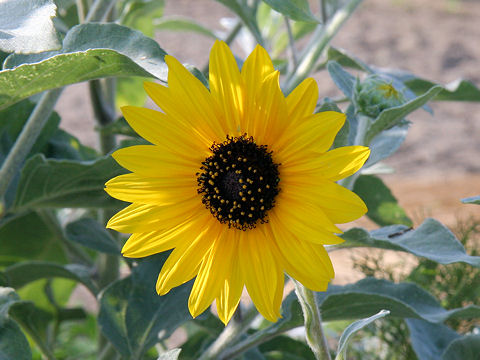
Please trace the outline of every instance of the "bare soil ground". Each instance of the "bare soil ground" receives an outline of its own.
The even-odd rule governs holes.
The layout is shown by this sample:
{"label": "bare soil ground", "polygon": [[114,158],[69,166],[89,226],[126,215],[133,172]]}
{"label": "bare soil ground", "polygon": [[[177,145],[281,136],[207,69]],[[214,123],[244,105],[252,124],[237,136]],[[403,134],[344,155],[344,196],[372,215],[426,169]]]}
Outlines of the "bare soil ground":
{"label": "bare soil ground", "polygon": [[[480,85],[480,25],[480,1],[426,0],[365,0],[358,10],[341,30],[332,44],[347,50],[368,63],[383,67],[404,69],[421,76],[444,84],[461,77]],[[398,152],[385,162],[396,170],[395,174],[382,176],[390,188],[417,225],[426,217],[434,217],[452,227],[458,220],[474,217],[480,220],[480,207],[471,205],[461,205],[460,198],[480,194],[480,103],[432,103],[434,117],[420,109],[409,117],[412,125],[407,139]],[[95,136],[92,136],[93,122],[85,84],[80,84],[67,88],[56,108],[62,117],[62,126],[68,129],[88,145],[95,145]],[[180,33],[161,32],[156,37],[162,47],[181,61],[193,64],[200,68],[206,63],[213,40],[199,35]],[[211,0],[167,0],[166,15],[179,15],[188,16],[207,26],[222,30],[219,19],[232,16],[228,9]],[[340,253],[332,255],[337,270],[337,281],[343,282],[351,279],[352,274],[343,264],[350,256]],[[327,75],[317,77],[321,96],[335,96],[340,94]]]}

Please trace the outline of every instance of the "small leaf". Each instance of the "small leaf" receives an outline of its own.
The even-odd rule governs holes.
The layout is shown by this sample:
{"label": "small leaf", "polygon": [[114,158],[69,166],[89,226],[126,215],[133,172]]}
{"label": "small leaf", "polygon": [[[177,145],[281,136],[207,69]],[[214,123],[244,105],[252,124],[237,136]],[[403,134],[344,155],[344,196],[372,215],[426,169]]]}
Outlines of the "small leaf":
{"label": "small leaf", "polygon": [[77,281],[86,286],[93,294],[97,294],[98,290],[95,284],[91,281],[90,276],[91,270],[84,266],[76,264],[60,265],[55,263],[35,261],[28,261],[19,263],[6,268],[3,272],[8,281],[8,286],[18,289],[30,283],[40,279],[57,277],[69,279]]}
{"label": "small leaf", "polygon": [[0,12],[3,16],[0,17],[0,50],[7,52],[26,53],[35,53],[59,49],[60,45],[58,38],[52,19],[55,15],[56,6],[53,0],[5,0],[0,2]]}
{"label": "small leaf", "polygon": [[295,359],[302,360],[314,360],[315,358],[312,352],[306,343],[299,340],[296,340],[284,335],[276,337],[269,341],[259,346],[259,349],[266,359],[291,360]]}
{"label": "small leaf", "polygon": [[64,40],[61,52],[45,53],[34,55],[12,55],[7,58],[4,65],[6,69],[0,72],[0,109],[39,92],[75,83],[105,77],[126,76],[154,77],[166,81],[167,67],[164,61],[165,53],[154,40],[145,36],[140,32],[115,24],[88,23],[76,26],[69,31]]}
{"label": "small leaf", "polygon": [[467,335],[460,338],[455,339],[449,344],[442,357],[442,360],[477,360],[480,353],[480,335],[477,334],[473,335]]}
{"label": "small leaf", "polygon": [[309,6],[309,2],[306,0],[262,0],[270,6],[275,10],[290,18],[294,20],[300,21],[317,23],[319,22],[312,13]]}
{"label": "small leaf", "polygon": [[480,267],[480,256],[470,256],[466,254],[465,249],[450,230],[434,219],[426,219],[417,229],[413,230],[407,226],[399,225],[389,226],[369,232],[363,229],[355,228],[347,231],[341,236],[347,241],[343,244],[347,247],[363,246],[409,252],[417,256],[424,257],[442,264],[448,264],[458,262],[463,262],[475,267]]}
{"label": "small leaf", "polygon": [[364,71],[368,73],[373,73],[373,70],[365,63],[354,56],[348,53],[346,50],[329,46],[327,53],[327,61],[336,61],[339,65],[357,70]]}
{"label": "small leaf", "polygon": [[66,225],[66,235],[67,239],[78,243],[91,249],[106,253],[120,255],[120,250],[115,240],[104,227],[95,220],[91,218],[84,218],[68,224]]}
{"label": "small leaf", "polygon": [[365,143],[370,144],[374,137],[381,133],[383,131],[400,124],[401,122],[407,115],[421,107],[434,97],[442,90],[442,86],[434,86],[429,91],[422,95],[399,106],[387,109],[381,112],[379,116],[374,121],[367,130],[365,138]]}
{"label": "small leaf", "polygon": [[462,203],[469,204],[476,204],[480,205],[480,196],[472,196],[474,197],[470,197],[462,199]]}
{"label": "small leaf", "polygon": [[346,71],[335,61],[329,61],[327,65],[327,69],[332,79],[336,85],[350,100],[353,99],[353,94],[355,82],[355,77]]}
{"label": "small leaf", "polygon": [[445,325],[439,324],[435,324],[419,319],[406,319],[406,323],[408,327],[410,334],[411,343],[414,350],[419,359],[426,360],[436,360],[441,359],[442,354],[451,342],[459,337],[457,333]]}
{"label": "small leaf", "polygon": [[408,217],[403,209],[398,204],[397,200],[392,194],[390,190],[383,182],[380,178],[372,175],[361,175],[355,182],[353,191],[363,199],[368,209],[367,216],[378,225],[383,226],[398,224],[409,226],[414,225]]}
{"label": "small leaf", "polygon": [[131,0],[124,2],[128,5],[122,10],[122,15],[120,16],[119,23],[126,26],[143,32],[146,36],[153,37],[155,29],[155,20],[163,16],[165,1],[163,0]]}
{"label": "small leaf", "polygon": [[407,135],[409,127],[408,121],[387,130],[382,131],[382,132],[373,138],[369,145],[371,152],[370,156],[364,167],[367,168],[371,166],[388,157],[397,151],[400,146],[404,141]]}
{"label": "small leaf", "polygon": [[68,207],[115,207],[122,203],[109,197],[103,190],[105,182],[113,177],[125,172],[110,156],[104,157],[91,162],[64,160],[45,159],[42,155],[37,155],[28,160],[22,171],[14,204],[12,210],[18,212],[27,208]]}
{"label": "small leaf", "polygon": [[157,359],[158,360],[177,360],[181,351],[182,350],[177,348],[168,351],[162,354],[161,353]]}
{"label": "small leaf", "polygon": [[348,358],[346,352],[348,343],[351,337],[357,332],[374,321],[387,315],[390,313],[388,310],[382,310],[376,314],[364,319],[358,320],[349,325],[344,331],[341,336],[339,340],[339,344],[338,344],[336,360],[343,360]]}

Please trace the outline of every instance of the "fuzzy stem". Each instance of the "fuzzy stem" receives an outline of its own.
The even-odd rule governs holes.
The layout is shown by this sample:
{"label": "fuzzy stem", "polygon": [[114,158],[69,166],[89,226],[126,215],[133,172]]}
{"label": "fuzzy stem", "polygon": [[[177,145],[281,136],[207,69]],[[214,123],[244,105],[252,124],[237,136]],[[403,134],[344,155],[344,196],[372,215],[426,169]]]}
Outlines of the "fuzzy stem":
{"label": "fuzzy stem", "polygon": [[254,306],[251,306],[241,319],[237,316],[238,308],[232,319],[219,336],[200,357],[198,360],[214,360],[227,359],[227,357],[223,356],[222,351],[232,346],[232,345],[240,336],[248,330],[251,324],[256,317],[258,315]]}
{"label": "fuzzy stem", "polygon": [[284,19],[287,32],[289,41],[289,57],[291,58],[293,67],[295,70],[298,66],[298,61],[295,46],[295,41],[290,23],[289,19],[285,16],[284,15]]}
{"label": "fuzzy stem", "polygon": [[316,31],[313,34],[301,57],[301,61],[291,74],[287,78],[285,89],[287,94],[291,92],[300,82],[308,76],[315,66],[317,61],[329,43],[353,12],[362,0],[350,0],[349,3],[339,10],[334,15],[325,26],[318,26]]}
{"label": "fuzzy stem", "polygon": [[321,314],[316,299],[314,292],[304,287],[301,283],[294,281],[295,285],[295,291],[302,308],[304,316],[306,337],[307,342],[315,356],[316,360],[331,360],[325,335],[323,331]]}

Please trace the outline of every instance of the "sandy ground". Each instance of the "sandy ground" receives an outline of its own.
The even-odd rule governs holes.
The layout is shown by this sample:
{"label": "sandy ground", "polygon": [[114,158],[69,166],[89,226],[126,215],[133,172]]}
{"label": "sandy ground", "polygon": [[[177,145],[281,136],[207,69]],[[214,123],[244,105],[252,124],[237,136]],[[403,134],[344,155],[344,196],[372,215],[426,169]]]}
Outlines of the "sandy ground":
{"label": "sandy ground", "polygon": [[[334,40],[333,45],[344,48],[366,62],[381,67],[404,69],[441,83],[447,83],[461,77],[480,85],[480,28],[477,23],[480,16],[480,1],[424,0],[366,0]],[[459,199],[480,194],[480,103],[445,103],[432,103],[434,117],[421,110],[409,116],[412,125],[407,139],[398,152],[385,162],[397,172],[382,177],[417,225],[426,217],[435,217],[451,227],[460,219],[466,219],[473,216],[480,219],[480,207],[471,205],[462,205]],[[92,134],[93,122],[85,83],[67,88],[57,106],[57,111],[62,115],[62,126],[70,130],[86,144],[96,146],[95,138]],[[162,32],[157,35],[157,39],[162,47],[181,61],[193,64],[200,68],[205,66],[213,40],[199,35]],[[219,30],[223,29],[219,22],[219,18],[232,16],[228,9],[213,1],[166,0],[166,15],[180,15],[192,17],[201,23]],[[352,274],[344,264],[349,261],[350,255],[339,252],[332,257],[337,270],[337,281],[342,282],[352,280]],[[325,73],[317,77],[321,96],[338,96],[339,92]]]}

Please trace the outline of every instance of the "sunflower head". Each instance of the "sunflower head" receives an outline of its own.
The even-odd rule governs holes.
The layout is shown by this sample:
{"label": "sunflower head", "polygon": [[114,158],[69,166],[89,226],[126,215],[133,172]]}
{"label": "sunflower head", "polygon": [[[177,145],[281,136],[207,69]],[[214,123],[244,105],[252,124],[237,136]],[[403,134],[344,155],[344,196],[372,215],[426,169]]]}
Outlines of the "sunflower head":
{"label": "sunflower head", "polygon": [[173,249],[158,277],[156,288],[160,296],[195,277],[189,300],[189,310],[194,317],[206,310],[215,299],[219,317],[225,324],[231,319],[245,288],[261,315],[274,322],[280,317],[285,272],[312,290],[324,291],[335,273],[324,245],[340,243],[338,223],[350,222],[366,212],[365,203],[353,193],[335,182],[356,172],[370,155],[367,147],[351,146],[330,150],[336,134],[344,124],[345,115],[335,112],[313,113],[319,95],[314,79],[307,79],[285,98],[279,86],[279,76],[265,50],[258,45],[244,63],[240,72],[230,50],[224,42],[216,41],[210,55],[209,91],[173,57],[167,55],[165,60],[169,68],[168,87],[152,83],[145,83],[145,89],[161,111],[129,106],[121,108],[125,118],[136,132],[152,144],[119,149],[112,155],[119,164],[131,172],[108,181],[105,189],[111,196],[132,203],[111,218],[107,227],[131,234],[121,251],[125,257],[139,258]]}

